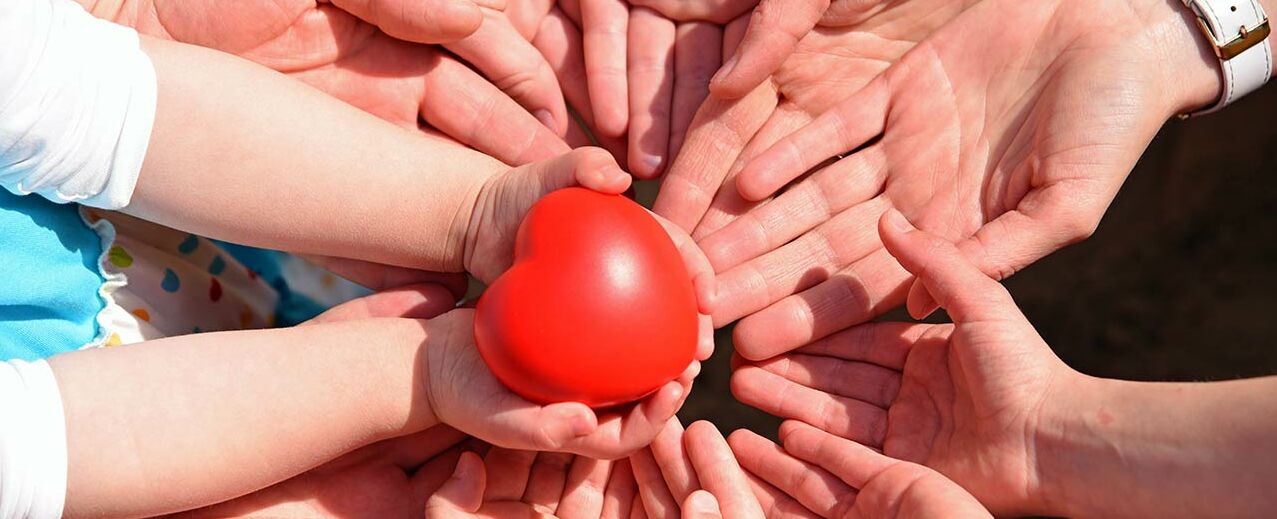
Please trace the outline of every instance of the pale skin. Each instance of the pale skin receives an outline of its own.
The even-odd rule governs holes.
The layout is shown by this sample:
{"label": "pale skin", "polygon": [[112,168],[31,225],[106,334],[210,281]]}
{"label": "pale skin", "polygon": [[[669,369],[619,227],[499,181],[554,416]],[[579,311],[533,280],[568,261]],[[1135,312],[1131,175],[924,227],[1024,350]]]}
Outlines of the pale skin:
{"label": "pale skin", "polygon": [[[1210,383],[1146,383],[1100,379],[1077,373],[1058,359],[1015,306],[1006,290],[945,239],[918,230],[898,212],[889,210],[879,226],[886,247],[918,280],[921,287],[950,314],[954,324],[937,325],[887,322],[866,324],[769,360],[739,365],[733,376],[733,392],[743,401],[777,415],[808,423],[833,435],[878,449],[887,456],[927,466],[958,483],[996,514],[1083,517],[1238,517],[1262,515],[1276,505],[1270,484],[1277,476],[1273,453],[1277,451],[1277,377]],[[843,485],[801,488],[791,495],[810,511],[826,517],[842,516],[846,508],[836,497],[859,485],[842,477]],[[769,481],[783,482],[794,467],[754,462],[747,467]],[[754,453],[758,444],[742,438],[735,446]],[[827,455],[803,458],[821,466]]]}
{"label": "pale skin", "polygon": [[[1091,6],[1085,2],[951,2],[907,16],[913,6],[926,6],[927,0],[883,2],[881,9],[858,25],[809,32],[773,77],[740,100],[712,99],[699,112],[686,145],[704,152],[679,156],[665,180],[655,210],[694,234],[721,275],[718,325],[741,318],[734,340],[743,355],[760,360],[873,318],[906,301],[912,277],[885,251],[871,226],[887,207],[897,207],[924,228],[956,242],[986,272],[1002,279],[1048,253],[1090,235],[1148,141],[1169,117],[1210,104],[1221,91],[1218,65],[1182,4],[1170,0],[1126,1]],[[764,91],[780,87],[792,110],[776,110],[776,97]],[[806,108],[838,95],[851,97],[811,113]],[[854,38],[831,47],[840,31]],[[817,77],[803,79],[802,61]],[[932,306],[919,295],[916,305]]]}
{"label": "pale skin", "polygon": [[[61,390],[68,430],[67,515],[141,516],[172,512],[223,501],[271,485],[365,444],[447,423],[494,444],[515,448],[568,451],[617,458],[646,445],[678,408],[699,365],[630,408],[599,414],[580,403],[536,405],[512,394],[490,375],[473,346],[473,311],[459,308],[440,315],[456,298],[446,289],[439,287],[389,319],[342,320],[289,329],[202,334],[148,342],[124,348],[75,351],[50,359]],[[516,226],[535,199],[552,190],[575,184],[614,194],[628,187],[628,179],[602,150],[582,150],[515,170],[456,144],[403,130],[269,70],[226,54],[146,37],[142,45],[155,65],[160,93],[152,138],[132,203],[124,211],[173,227],[217,238],[294,251],[446,271],[467,271],[491,281],[510,265]],[[712,283],[712,271],[686,236],[672,235],[695,277]],[[708,356],[708,316],[703,316],[702,356]],[[705,296],[713,286],[698,280],[698,294]],[[359,173],[376,170],[376,182]]]}

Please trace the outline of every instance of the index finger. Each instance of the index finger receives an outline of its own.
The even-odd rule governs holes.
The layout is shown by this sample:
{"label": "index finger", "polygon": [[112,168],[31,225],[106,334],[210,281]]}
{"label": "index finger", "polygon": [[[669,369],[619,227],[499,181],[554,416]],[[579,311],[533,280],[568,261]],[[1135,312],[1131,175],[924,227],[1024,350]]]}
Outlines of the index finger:
{"label": "index finger", "polygon": [[732,450],[724,438],[710,422],[700,421],[689,426],[684,435],[684,442],[687,446],[691,461],[703,486],[707,490],[719,501],[724,517],[747,519],[755,518],[762,519],[764,514],[750,487],[744,472],[739,465]]}

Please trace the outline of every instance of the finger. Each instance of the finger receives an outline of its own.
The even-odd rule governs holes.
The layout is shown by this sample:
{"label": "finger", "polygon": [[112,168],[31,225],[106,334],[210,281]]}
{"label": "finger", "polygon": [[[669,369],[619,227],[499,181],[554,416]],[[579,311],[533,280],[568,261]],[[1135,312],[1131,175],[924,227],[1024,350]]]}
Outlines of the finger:
{"label": "finger", "polygon": [[383,455],[397,466],[407,471],[415,470],[423,464],[440,453],[460,443],[468,437],[464,434],[451,427],[444,425],[438,425],[421,432],[396,438],[382,442]]}
{"label": "finger", "polygon": [[718,499],[723,513],[727,517],[747,519],[752,518],[763,519],[763,513],[733,452],[720,432],[708,421],[699,421],[690,425],[685,432],[684,443],[696,472],[703,486]]}
{"label": "finger", "polygon": [[507,4],[504,9],[495,9],[503,12],[510,23],[526,41],[531,42],[536,38],[539,29],[543,23],[544,19],[555,6],[554,0],[520,0]]}
{"label": "finger", "polygon": [[483,16],[478,5],[468,0],[332,0],[334,5],[376,26],[389,35],[398,39],[427,44],[450,42],[462,39],[479,29]]}
{"label": "finger", "polygon": [[398,317],[424,319],[432,318],[454,308],[456,304],[456,297],[444,287],[434,284],[419,284],[391,289],[348,301],[330,309],[303,324],[307,325],[352,320],[382,317]]}
{"label": "finger", "polygon": [[[833,276],[802,292],[792,295],[740,320],[733,333],[735,349],[744,357],[751,359],[764,359],[799,347],[851,326],[866,322],[903,302],[908,285],[909,275],[884,249],[879,249],[866,257],[841,270]],[[724,300],[719,306],[727,306]]]}
{"label": "finger", "polygon": [[676,419],[672,419],[653,440],[650,446],[654,459],[659,466],[667,488],[676,502],[681,502],[696,489],[701,488],[701,484],[688,456],[683,440],[684,430],[682,424]]}
{"label": "finger", "polygon": [[870,363],[897,372],[902,370],[910,350],[921,336],[936,327],[935,325],[893,322],[871,322],[844,330],[797,349],[795,353],[828,357],[850,361]]}
{"label": "finger", "polygon": [[601,519],[628,519],[637,493],[637,489],[632,469],[628,459],[622,459],[613,463],[612,471],[604,494],[603,507],[600,515]]}
{"label": "finger", "polygon": [[[578,148],[565,156],[540,163],[541,166],[534,165],[530,167],[531,172],[544,178],[552,179],[548,185],[560,188],[578,184],[583,187],[608,194],[621,194],[630,187],[631,179],[616,163],[611,155],[601,148]],[[572,181],[564,181],[563,171],[573,171]]]}
{"label": "finger", "polygon": [[1069,181],[1065,180],[1030,192],[1022,199],[1017,207],[984,224],[974,235],[960,243],[958,247],[981,271],[997,280],[1004,280],[1028,265],[1061,248],[1088,238],[1095,230],[1113,195],[1107,192],[1091,193],[1094,189],[1084,181]]}
{"label": "finger", "polygon": [[656,178],[665,167],[668,153],[671,101],[674,82],[674,50],[676,31],[674,23],[649,9],[638,7],[629,12],[627,77],[629,85],[629,155],[628,162],[630,171],[638,178]]}
{"label": "finger", "polygon": [[[718,503],[713,494],[704,490],[697,490],[690,495],[685,501],[683,507],[683,513],[682,517],[685,519],[703,519],[720,518],[724,517],[723,513]],[[762,517],[760,509],[758,517]]]}
{"label": "finger", "polygon": [[443,517],[454,517],[463,516],[459,512],[477,513],[482,503],[485,484],[485,472],[483,463],[477,455],[467,451],[461,455],[451,478],[430,497],[426,505],[426,518]]}
{"label": "finger", "polygon": [[587,82],[597,130],[606,135],[619,136],[625,132],[628,124],[628,84],[626,75],[628,10],[623,0],[591,0],[580,4]]}
{"label": "finger", "polygon": [[714,298],[717,291],[713,268],[699,246],[688,236],[686,232],[668,220],[656,214],[652,214],[668,235],[680,254],[688,271],[694,282],[698,301],[698,311],[703,314],[711,314],[714,310]]}
{"label": "finger", "polygon": [[[558,78],[565,97],[575,114],[586,127],[593,129],[596,125],[588,88],[583,45],[581,32],[561,8],[565,8],[570,2],[560,2],[557,7],[551,10],[545,17],[533,43],[546,59]],[[625,162],[628,156],[626,138],[606,135],[592,130],[592,135],[574,132],[570,129],[570,134],[581,143],[590,142],[603,147],[611,152],[619,162]]]}
{"label": "finger", "polygon": [[[716,271],[721,272],[783,246],[809,231],[875,196],[881,187],[886,175],[886,158],[880,146],[873,146],[819,170],[775,198],[741,215],[716,232],[705,237],[698,242]],[[867,219],[871,215],[862,213]]]}
{"label": "finger", "polygon": [[746,200],[762,200],[794,179],[837,154],[856,149],[883,131],[889,104],[889,86],[884,76],[880,76],[863,88],[795,133],[778,142],[753,160],[741,171],[737,184],[740,193]]}
{"label": "finger", "polygon": [[795,458],[786,453],[781,447],[750,431],[739,430],[732,433],[728,440],[743,468],[796,500],[804,507],[823,517],[848,517],[848,512],[854,502],[856,491],[833,475],[818,466]]}
{"label": "finger", "polygon": [[837,215],[816,228],[773,250],[722,273],[718,279],[718,303],[714,317],[716,326],[721,326],[738,318],[761,310],[792,294],[796,294],[813,287],[832,277],[828,274],[863,260],[882,247],[874,227],[865,224],[877,218],[890,204],[880,197],[858,205]]}
{"label": "finger", "polygon": [[797,458],[822,467],[852,487],[860,489],[875,475],[889,467],[894,461],[865,446],[834,435],[805,423],[790,420],[783,423],[780,430],[780,436],[786,452]]}
{"label": "finger", "polygon": [[752,14],[746,34],[735,53],[712,80],[710,88],[716,95],[728,98],[742,97],[773,73],[794,50],[798,43],[816,24],[829,5],[829,0],[762,0]]}
{"label": "finger", "polygon": [[948,312],[955,323],[966,323],[984,321],[1020,321],[1024,318],[1005,288],[971,264],[953,244],[915,228],[903,215],[893,209],[883,215],[878,227],[885,246],[905,268],[918,277],[930,293]]}
{"label": "finger", "polygon": [[632,504],[630,515],[630,519],[648,519],[649,515],[646,510],[641,499],[635,499]]}
{"label": "finger", "polygon": [[464,64],[440,53],[435,53],[429,64],[430,71],[425,74],[426,87],[421,102],[420,114],[427,123],[460,142],[476,149],[508,164],[520,165],[560,155],[570,150],[563,140],[502,91]]}
{"label": "finger", "polygon": [[819,356],[791,353],[756,362],[754,366],[809,388],[834,395],[863,401],[886,409],[896,399],[901,381],[899,372],[871,364]]}
{"label": "finger", "polygon": [[821,517],[802,506],[799,502],[790,496],[752,474],[747,474],[751,489],[765,512],[766,517],[771,518],[802,519],[816,519]]}
{"label": "finger", "polygon": [[626,412],[607,414],[600,418],[597,429],[590,435],[576,438],[564,444],[563,449],[558,449],[598,458],[614,459],[626,456],[649,444],[652,440],[678,410],[687,394],[687,389],[677,382],[669,382],[650,396],[639,402]]}
{"label": "finger", "polygon": [[[672,161],[680,152],[689,127],[699,107],[709,94],[708,86],[710,79],[721,63],[722,29],[716,25],[702,22],[687,22],[678,24],[676,30],[674,65],[674,81],[672,94],[667,162]],[[743,0],[750,3],[754,0]]]}
{"label": "finger", "polygon": [[432,283],[445,287],[458,299],[465,295],[468,283],[464,273],[441,273],[381,264],[359,260],[327,256],[301,255],[304,259],[341,277],[373,290],[380,290],[413,284]]}
{"label": "finger", "polygon": [[537,455],[535,451],[516,450],[500,448],[494,448],[489,451],[484,460],[486,471],[489,475],[483,501],[511,501],[521,499],[528,484],[531,467]]}
{"label": "finger", "polygon": [[732,394],[743,403],[779,417],[805,421],[835,434],[874,446],[881,446],[885,438],[888,411],[873,404],[859,400],[830,394],[801,385],[755,366],[743,365],[733,372],[731,380]]}
{"label": "finger", "polygon": [[594,519],[599,517],[603,508],[605,490],[613,465],[611,461],[594,459],[577,455],[570,469],[563,496],[556,513],[561,519]]}
{"label": "finger", "polygon": [[557,511],[567,480],[569,468],[574,458],[570,453],[541,452],[537,454],[536,461],[532,467],[522,501],[526,503],[542,513],[553,514]]}
{"label": "finger", "polygon": [[545,126],[561,137],[565,134],[569,121],[563,95],[553,71],[535,47],[514,28],[501,12],[486,9],[484,23],[475,33],[458,42],[448,44],[444,46],[475,67],[499,88],[531,113]]}
{"label": "finger", "polygon": [[638,488],[640,500],[650,517],[676,517],[679,512],[679,503],[675,498],[668,487],[661,469],[649,447],[639,451],[629,457]]}
{"label": "finger", "polygon": [[775,90],[769,85],[764,85],[742,99],[728,101],[710,97],[701,106],[694,117],[682,149],[674,159],[662,182],[653,210],[689,232],[694,229],[706,212],[740,152],[776,108],[777,100]]}
{"label": "finger", "polygon": [[691,21],[696,20],[707,21],[719,24],[723,24],[746,13],[757,4],[757,0],[701,0],[697,1],[679,0],[631,0],[631,5],[638,5],[654,9],[671,20],[680,21]]}
{"label": "finger", "polygon": [[410,483],[415,502],[423,506],[430,497],[451,478],[462,453],[467,452],[466,444],[462,443],[454,446],[431,458],[419,467],[415,468]]}
{"label": "finger", "polygon": [[741,151],[731,168],[723,187],[719,190],[705,215],[692,233],[693,238],[700,241],[758,206],[760,202],[744,200],[735,186],[736,179],[743,166],[780,139],[792,133],[811,121],[811,116],[790,102],[782,102]]}

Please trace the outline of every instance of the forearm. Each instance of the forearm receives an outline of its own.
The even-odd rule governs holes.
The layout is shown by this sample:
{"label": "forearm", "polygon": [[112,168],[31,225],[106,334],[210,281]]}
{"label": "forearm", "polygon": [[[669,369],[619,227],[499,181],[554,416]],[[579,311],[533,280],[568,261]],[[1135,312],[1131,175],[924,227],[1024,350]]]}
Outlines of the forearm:
{"label": "forearm", "polygon": [[68,456],[67,516],[138,516],[165,513],[223,501],[286,479],[356,447],[385,438],[422,430],[436,422],[423,391],[418,354],[427,336],[425,320],[385,319],[326,324],[277,330],[201,334],[154,341],[112,350],[83,350],[51,358],[66,413]]}
{"label": "forearm", "polygon": [[1049,514],[1073,517],[1225,517],[1258,516],[1277,508],[1277,497],[1272,492],[1272,482],[1277,480],[1277,377],[1211,383],[1149,383],[1088,379],[1071,392],[1074,397],[1050,413],[1045,430],[1051,431],[1039,444],[1038,454],[1044,488],[1053,495],[1047,500],[1055,505]]}
{"label": "forearm", "polygon": [[129,212],[179,229],[244,244],[443,271],[461,271],[461,245],[456,226],[463,229],[479,187],[486,178],[506,168],[500,162],[456,144],[405,131],[281,75],[228,55],[171,42],[144,39],[143,47],[156,66],[159,90],[153,134]]}

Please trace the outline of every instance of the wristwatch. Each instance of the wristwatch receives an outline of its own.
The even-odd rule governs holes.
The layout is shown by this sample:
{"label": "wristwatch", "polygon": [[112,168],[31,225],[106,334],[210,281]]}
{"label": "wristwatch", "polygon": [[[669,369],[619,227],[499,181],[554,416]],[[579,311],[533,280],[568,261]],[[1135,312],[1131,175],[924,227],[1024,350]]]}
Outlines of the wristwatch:
{"label": "wristwatch", "polygon": [[1198,26],[1220,61],[1225,87],[1220,98],[1213,106],[1188,115],[1192,116],[1215,112],[1261,87],[1269,80],[1272,66],[1272,50],[1268,40],[1270,32],[1269,20],[1258,0],[1182,0],[1185,6],[1192,10],[1196,16]]}

